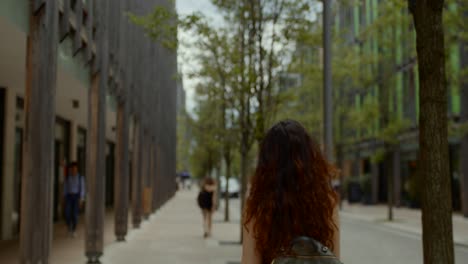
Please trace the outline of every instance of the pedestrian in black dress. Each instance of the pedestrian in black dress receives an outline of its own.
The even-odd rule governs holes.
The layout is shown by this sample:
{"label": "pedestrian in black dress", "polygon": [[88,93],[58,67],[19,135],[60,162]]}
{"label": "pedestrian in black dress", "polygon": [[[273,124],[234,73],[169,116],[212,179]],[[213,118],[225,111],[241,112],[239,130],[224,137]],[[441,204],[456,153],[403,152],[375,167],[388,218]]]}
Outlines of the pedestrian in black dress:
{"label": "pedestrian in black dress", "polygon": [[216,207],[217,198],[216,200],[217,188],[216,183],[213,179],[208,177],[202,183],[200,192],[198,196],[198,205],[202,211],[203,219],[204,237],[206,238],[211,236],[212,222],[212,215]]}

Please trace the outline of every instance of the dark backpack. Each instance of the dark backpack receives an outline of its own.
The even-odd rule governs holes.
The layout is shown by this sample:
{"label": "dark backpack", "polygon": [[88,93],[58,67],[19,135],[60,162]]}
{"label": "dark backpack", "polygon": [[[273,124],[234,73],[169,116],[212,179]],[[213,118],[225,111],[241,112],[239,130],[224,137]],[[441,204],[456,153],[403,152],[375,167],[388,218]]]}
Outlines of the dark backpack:
{"label": "dark backpack", "polygon": [[298,237],[292,241],[289,249],[284,252],[286,253],[278,257],[273,260],[272,264],[342,264],[338,259],[331,251],[330,249],[323,245],[319,242],[311,238],[307,237]]}

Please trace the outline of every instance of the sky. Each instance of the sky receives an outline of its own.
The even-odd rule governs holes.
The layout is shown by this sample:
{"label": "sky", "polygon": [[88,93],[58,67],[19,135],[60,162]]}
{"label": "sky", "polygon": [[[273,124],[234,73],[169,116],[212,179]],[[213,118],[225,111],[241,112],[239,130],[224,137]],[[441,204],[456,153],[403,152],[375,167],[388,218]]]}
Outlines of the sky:
{"label": "sky", "polygon": [[[191,51],[182,45],[179,48],[179,68],[183,75],[184,87],[186,91],[186,100],[187,110],[190,114],[195,106],[194,96],[196,82],[186,77],[190,70],[197,66],[197,65],[186,60],[190,57]],[[195,12],[200,12],[204,13],[207,17],[211,17],[213,18],[217,16],[215,7],[211,4],[210,0],[176,0],[176,5],[177,11],[180,16],[186,15]],[[179,38],[186,39],[194,38],[182,32],[179,36]]]}
{"label": "sky", "polygon": [[[189,56],[193,53],[191,49],[181,44],[178,51],[179,54],[178,59],[179,70],[183,76],[184,89],[186,90],[186,106],[188,113],[193,114],[193,110],[196,105],[195,100],[194,101],[196,81],[187,77],[188,73],[189,73],[198,67],[197,63]],[[176,0],[176,6],[179,16],[187,15],[196,12],[200,12],[216,23],[223,23],[222,18],[217,11],[215,7],[211,4],[211,0]],[[195,37],[184,32],[179,32],[179,38],[182,42],[188,40],[189,41],[195,39]],[[316,13],[321,11],[321,5],[317,4],[311,14],[312,19],[315,19]]]}

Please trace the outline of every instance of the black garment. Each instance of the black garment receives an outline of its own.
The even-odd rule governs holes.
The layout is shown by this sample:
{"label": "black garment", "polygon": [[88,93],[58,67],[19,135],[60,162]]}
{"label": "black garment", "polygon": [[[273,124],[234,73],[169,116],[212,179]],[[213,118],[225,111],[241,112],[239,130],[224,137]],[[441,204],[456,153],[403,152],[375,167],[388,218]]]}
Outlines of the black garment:
{"label": "black garment", "polygon": [[201,190],[198,196],[198,204],[200,208],[206,210],[210,210],[210,212],[213,208],[213,192],[210,192],[206,190]]}

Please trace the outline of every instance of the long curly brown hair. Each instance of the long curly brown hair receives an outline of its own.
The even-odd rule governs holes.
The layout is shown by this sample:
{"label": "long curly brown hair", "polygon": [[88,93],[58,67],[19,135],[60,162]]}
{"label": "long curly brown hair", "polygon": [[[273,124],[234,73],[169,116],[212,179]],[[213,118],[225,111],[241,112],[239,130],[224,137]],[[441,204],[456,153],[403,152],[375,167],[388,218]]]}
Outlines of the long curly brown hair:
{"label": "long curly brown hair", "polygon": [[281,254],[282,249],[286,249],[294,238],[301,236],[308,236],[313,238],[332,249],[334,248],[333,238],[337,228],[333,220],[333,215],[337,200],[337,196],[331,185],[332,176],[336,170],[324,158],[319,147],[312,139],[301,124],[292,120],[286,120],[278,123],[269,130],[261,144],[257,167],[251,182],[251,187],[244,214],[244,227],[248,228],[251,224],[251,232],[256,242],[256,250],[262,259],[262,263],[270,263],[273,259]]}

